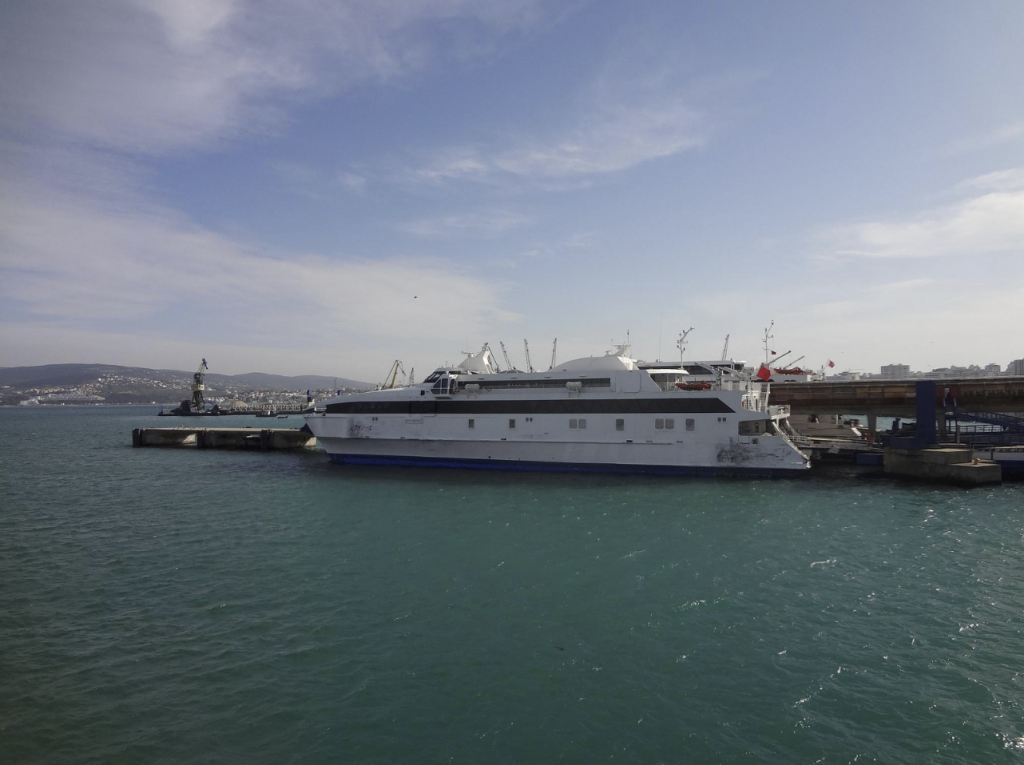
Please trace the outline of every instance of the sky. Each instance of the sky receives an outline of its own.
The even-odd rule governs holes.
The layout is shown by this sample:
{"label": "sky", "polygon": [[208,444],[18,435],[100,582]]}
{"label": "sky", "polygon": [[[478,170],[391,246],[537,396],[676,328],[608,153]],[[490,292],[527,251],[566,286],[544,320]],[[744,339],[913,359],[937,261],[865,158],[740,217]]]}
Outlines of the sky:
{"label": "sky", "polygon": [[191,369],[205,356],[213,373],[320,374],[380,382],[396,358],[419,377],[484,345],[505,342],[513,363],[522,368],[527,338],[534,367],[547,368],[555,337],[559,360],[602,353],[629,337],[637,358],[679,358],[674,341],[691,326],[687,358],[719,358],[727,334],[730,357],[761,359],[763,330],[774,320],[772,348],[815,368],[876,372],[881,364],[908,363],[914,369],[1007,362],[1024,356],[1024,8],[1020,0],[708,3],[511,0],[179,0],[175,2],[7,0],[0,8],[0,366],[85,362]]}

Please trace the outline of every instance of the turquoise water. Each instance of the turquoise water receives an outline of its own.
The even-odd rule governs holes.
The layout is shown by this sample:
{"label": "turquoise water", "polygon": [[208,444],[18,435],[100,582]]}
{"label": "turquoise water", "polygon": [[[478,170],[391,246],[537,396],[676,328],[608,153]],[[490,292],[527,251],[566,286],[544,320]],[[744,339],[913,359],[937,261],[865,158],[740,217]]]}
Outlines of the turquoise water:
{"label": "turquoise water", "polygon": [[320,762],[728,762],[1021,762],[1024,754],[1024,483],[970,490],[901,483],[838,470],[795,481],[737,481],[344,468],[328,464],[324,455],[130,448],[132,427],[163,425],[152,408],[0,409],[0,758],[4,763]]}

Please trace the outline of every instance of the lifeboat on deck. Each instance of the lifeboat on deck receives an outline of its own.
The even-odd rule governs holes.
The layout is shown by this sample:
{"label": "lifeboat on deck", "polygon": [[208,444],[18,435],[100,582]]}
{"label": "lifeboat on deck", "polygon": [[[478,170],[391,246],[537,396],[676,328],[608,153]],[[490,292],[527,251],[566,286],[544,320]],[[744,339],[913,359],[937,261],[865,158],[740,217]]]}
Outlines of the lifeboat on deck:
{"label": "lifeboat on deck", "polygon": [[675,383],[675,388],[682,390],[709,390],[713,387],[708,381],[698,381],[696,382],[679,382]]}

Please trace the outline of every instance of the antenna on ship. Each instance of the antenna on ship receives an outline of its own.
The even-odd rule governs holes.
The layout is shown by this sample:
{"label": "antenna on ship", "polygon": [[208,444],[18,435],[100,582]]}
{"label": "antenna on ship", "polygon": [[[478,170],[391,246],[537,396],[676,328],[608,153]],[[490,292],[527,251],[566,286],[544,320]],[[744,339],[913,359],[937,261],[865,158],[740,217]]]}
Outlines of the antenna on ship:
{"label": "antenna on ship", "polygon": [[551,360],[551,364],[549,369],[553,369],[556,364],[557,337],[553,342],[553,346]]}
{"label": "antenna on ship", "polygon": [[508,355],[507,350],[503,342],[504,341],[499,341],[499,345],[500,345],[507,368],[508,372],[516,371],[514,366],[511,362]]}
{"label": "antenna on ship", "polygon": [[683,357],[686,348],[688,335],[695,329],[692,326],[681,333],[676,343],[680,353],[680,364],[682,365],[683,361]]}
{"label": "antenna on ship", "polygon": [[528,342],[525,338],[524,341],[524,346],[526,359],[526,363],[527,371],[531,373],[535,371],[532,366],[529,353]]}
{"label": "antenna on ship", "polygon": [[727,360],[730,335],[726,334],[725,340],[722,352],[721,359],[723,361]]}
{"label": "antenna on ship", "polygon": [[763,344],[765,355],[765,365],[767,368],[769,361],[769,340],[773,339],[774,336],[770,334],[771,330],[774,325],[774,320],[772,320],[768,328],[765,329],[765,332]]}

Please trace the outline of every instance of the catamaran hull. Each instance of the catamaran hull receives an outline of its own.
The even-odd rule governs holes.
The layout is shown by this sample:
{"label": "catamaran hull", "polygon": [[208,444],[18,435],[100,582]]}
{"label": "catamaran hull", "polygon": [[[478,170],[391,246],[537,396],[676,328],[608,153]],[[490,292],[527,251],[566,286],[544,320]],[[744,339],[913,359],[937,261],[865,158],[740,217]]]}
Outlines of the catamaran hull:
{"label": "catamaran hull", "polygon": [[334,462],[339,464],[437,467],[520,471],[614,473],[713,477],[718,476],[776,477],[806,474],[810,463],[779,436],[763,436],[754,443],[733,443],[689,445],[666,443],[633,443],[627,444],[565,443],[468,442],[317,438]]}

